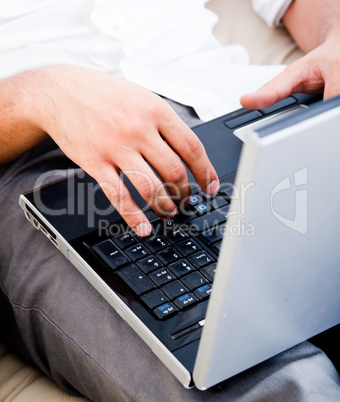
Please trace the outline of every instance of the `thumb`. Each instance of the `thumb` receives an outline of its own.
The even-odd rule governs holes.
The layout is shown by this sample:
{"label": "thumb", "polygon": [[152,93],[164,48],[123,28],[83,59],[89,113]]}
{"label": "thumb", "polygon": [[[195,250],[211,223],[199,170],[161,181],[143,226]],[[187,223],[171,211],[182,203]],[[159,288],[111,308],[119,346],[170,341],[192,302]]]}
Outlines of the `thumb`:
{"label": "thumb", "polygon": [[324,99],[328,99],[340,94],[340,81],[339,66],[335,62],[329,69],[327,72],[327,76],[325,76],[325,82]]}
{"label": "thumb", "polygon": [[250,109],[259,109],[268,107],[294,93],[300,92],[300,91],[305,85],[306,79],[303,72],[304,68],[304,63],[301,63],[302,59],[292,64],[271,80],[256,91],[252,93],[246,94],[241,97],[240,102],[243,107]]}

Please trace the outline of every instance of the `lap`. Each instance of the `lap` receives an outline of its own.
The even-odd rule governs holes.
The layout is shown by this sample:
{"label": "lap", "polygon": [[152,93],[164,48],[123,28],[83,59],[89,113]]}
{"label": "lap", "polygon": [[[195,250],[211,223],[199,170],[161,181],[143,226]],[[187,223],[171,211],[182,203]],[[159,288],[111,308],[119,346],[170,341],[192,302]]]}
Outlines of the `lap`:
{"label": "lap", "polygon": [[1,328],[22,339],[22,345],[37,365],[67,391],[74,393],[78,392],[95,401],[119,400],[166,401],[232,400],[246,401],[262,399],[299,400],[312,397],[317,386],[320,400],[336,400],[340,394],[337,372],[326,356],[318,349],[307,342],[231,379],[218,389],[201,392],[195,389],[185,390],[153,353],[111,307],[48,240],[28,224],[18,204],[19,193],[31,188],[40,174],[50,169],[66,169],[69,163],[59,150],[45,154],[38,152],[22,157],[2,177],[0,200],[2,207],[0,215],[1,229],[7,233],[2,238],[0,252],[1,269],[0,274],[0,286],[8,301],[8,305],[15,319],[4,322],[5,315],[1,315]]}

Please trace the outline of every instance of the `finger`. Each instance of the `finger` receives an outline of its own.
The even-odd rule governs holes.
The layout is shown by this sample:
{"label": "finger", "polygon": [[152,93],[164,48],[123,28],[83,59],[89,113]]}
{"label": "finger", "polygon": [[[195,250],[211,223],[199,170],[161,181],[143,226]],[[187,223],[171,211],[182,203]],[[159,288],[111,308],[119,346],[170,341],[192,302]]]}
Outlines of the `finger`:
{"label": "finger", "polygon": [[328,99],[340,94],[340,83],[339,64],[337,63],[333,63],[335,64],[332,64],[327,72],[327,76],[326,74],[325,79],[324,99]]}
{"label": "finger", "polygon": [[174,151],[184,162],[192,173],[197,183],[206,194],[215,194],[219,189],[219,180],[216,172],[209,159],[201,142],[195,134],[177,115],[173,110],[173,114],[169,114],[162,119],[159,128],[160,133]]}
{"label": "finger", "polygon": [[173,201],[178,204],[182,200],[189,200],[191,193],[191,188],[185,166],[179,157],[168,144],[160,136],[159,139],[154,145],[154,149],[147,147],[143,153],[144,158],[149,162],[163,181],[165,186]]}
{"label": "finger", "polygon": [[294,93],[301,84],[302,79],[299,69],[286,67],[286,69],[271,80],[256,91],[255,92],[243,95],[240,100],[242,106],[248,109],[260,109],[268,107]]}
{"label": "finger", "polygon": [[292,94],[300,92],[309,93],[320,93],[323,91],[324,81],[316,53],[311,52],[310,54],[305,56],[301,59],[289,65],[286,69],[256,91],[252,93],[243,95],[240,100],[243,107],[250,109],[259,109],[268,107]]}
{"label": "finger", "polygon": [[134,158],[129,158],[129,162],[128,166],[120,166],[121,169],[131,182],[145,201],[149,204],[155,213],[162,218],[171,219],[177,212],[177,208],[175,203],[167,193],[161,181],[146,162],[141,155],[134,155]]}
{"label": "finger", "polygon": [[121,179],[118,172],[115,167],[114,167],[109,164],[107,164],[93,176],[109,200],[120,214],[125,221],[138,236],[144,237],[149,235],[152,229],[149,221],[134,201],[125,185]]}

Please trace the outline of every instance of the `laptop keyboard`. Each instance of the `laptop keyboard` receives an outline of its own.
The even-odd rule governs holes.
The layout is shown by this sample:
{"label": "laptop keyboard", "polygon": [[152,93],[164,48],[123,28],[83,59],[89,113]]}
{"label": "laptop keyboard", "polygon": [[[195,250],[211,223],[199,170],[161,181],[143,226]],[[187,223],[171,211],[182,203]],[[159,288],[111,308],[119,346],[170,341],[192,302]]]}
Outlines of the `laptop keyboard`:
{"label": "laptop keyboard", "polygon": [[95,252],[124,282],[137,297],[154,316],[161,320],[165,319],[208,299],[210,295],[219,252],[231,199],[227,193],[221,192],[214,197],[200,193],[192,195],[190,205],[172,220],[168,221],[157,219],[152,222],[153,231],[151,235],[146,238],[140,238],[129,230],[107,239],[93,246]]}

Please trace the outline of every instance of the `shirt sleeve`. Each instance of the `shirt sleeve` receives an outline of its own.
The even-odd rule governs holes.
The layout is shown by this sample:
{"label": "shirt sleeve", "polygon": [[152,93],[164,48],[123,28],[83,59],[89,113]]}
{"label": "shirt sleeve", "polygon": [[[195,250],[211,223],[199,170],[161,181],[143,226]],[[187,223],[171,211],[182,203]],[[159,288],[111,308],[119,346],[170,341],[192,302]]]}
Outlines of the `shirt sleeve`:
{"label": "shirt sleeve", "polygon": [[275,27],[282,26],[281,20],[283,16],[292,2],[294,0],[252,0],[254,10],[258,13],[261,18],[263,18],[270,27]]}

